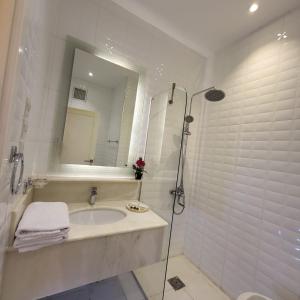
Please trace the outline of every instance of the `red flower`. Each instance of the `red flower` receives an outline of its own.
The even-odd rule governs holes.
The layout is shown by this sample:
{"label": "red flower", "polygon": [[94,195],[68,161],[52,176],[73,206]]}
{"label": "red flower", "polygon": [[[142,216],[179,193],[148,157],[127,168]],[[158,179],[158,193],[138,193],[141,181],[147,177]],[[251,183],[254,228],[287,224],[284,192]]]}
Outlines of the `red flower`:
{"label": "red flower", "polygon": [[145,161],[140,157],[136,162],[137,167],[140,168],[144,168],[145,164]]}

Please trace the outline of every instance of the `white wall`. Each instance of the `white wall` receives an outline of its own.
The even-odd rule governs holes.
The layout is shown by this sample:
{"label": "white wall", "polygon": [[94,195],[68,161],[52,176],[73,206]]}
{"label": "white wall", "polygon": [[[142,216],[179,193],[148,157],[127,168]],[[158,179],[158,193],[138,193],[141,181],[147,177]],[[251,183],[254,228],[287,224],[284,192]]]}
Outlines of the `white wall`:
{"label": "white wall", "polygon": [[[203,135],[198,135],[199,145],[203,146],[192,155],[197,158],[198,170],[194,180],[185,243],[185,254],[234,299],[240,292],[251,291],[261,292],[275,300],[300,300],[300,231],[300,56],[300,10],[292,13],[219,53],[216,57],[214,78],[217,85],[224,89],[227,95],[224,101],[217,103],[207,103]],[[287,40],[276,41],[277,33],[285,32],[289,35]]]}
{"label": "white wall", "polygon": [[[17,4],[15,13],[14,26],[9,52],[11,61],[9,63],[6,75],[6,87],[9,86],[9,91],[5,100],[8,107],[1,107],[2,112],[6,113],[5,117],[7,126],[1,126],[1,131],[5,130],[4,157],[1,156],[0,185],[0,278],[1,276],[5,245],[7,245],[7,237],[10,221],[10,212],[12,207],[20,195],[11,195],[10,190],[9,183],[11,172],[11,166],[8,162],[9,153],[11,145],[16,145],[25,154],[25,176],[31,175],[35,168],[34,159],[39,153],[38,144],[40,137],[40,121],[43,116],[43,110],[45,91],[42,87],[46,84],[44,71],[46,70],[47,61],[44,56],[48,49],[49,18],[44,13],[45,11],[49,12],[51,4],[44,1],[35,2],[30,0],[23,1],[19,0]],[[31,103],[31,112],[29,118],[24,117],[24,110],[26,102]],[[41,159],[41,164],[48,162],[45,160]],[[16,74],[14,70],[16,64]]]}

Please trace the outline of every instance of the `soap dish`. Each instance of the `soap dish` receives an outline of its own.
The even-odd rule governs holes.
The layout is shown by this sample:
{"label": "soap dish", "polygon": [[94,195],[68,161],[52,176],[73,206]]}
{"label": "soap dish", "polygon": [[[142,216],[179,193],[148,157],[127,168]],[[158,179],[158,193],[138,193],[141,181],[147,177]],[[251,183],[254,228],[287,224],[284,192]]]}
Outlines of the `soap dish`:
{"label": "soap dish", "polygon": [[126,208],[130,211],[138,213],[143,213],[148,211],[149,209],[149,207],[145,204],[138,201],[132,201],[134,202],[129,202],[126,206]]}

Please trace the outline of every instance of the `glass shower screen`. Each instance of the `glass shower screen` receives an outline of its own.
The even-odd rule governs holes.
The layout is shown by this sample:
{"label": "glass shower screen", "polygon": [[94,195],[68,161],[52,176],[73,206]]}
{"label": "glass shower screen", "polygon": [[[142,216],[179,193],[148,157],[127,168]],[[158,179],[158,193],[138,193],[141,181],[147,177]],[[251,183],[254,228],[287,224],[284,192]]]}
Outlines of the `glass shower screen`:
{"label": "glass shower screen", "polygon": [[[173,216],[174,195],[170,194],[170,191],[175,189],[178,184],[180,157],[182,142],[182,136],[184,119],[187,103],[185,92],[175,89],[174,92],[173,104],[168,103],[172,92],[162,93],[152,99],[149,120],[148,133],[145,158],[147,168],[147,172],[144,176],[141,194],[141,201],[149,205],[151,209],[169,223],[165,230],[161,260],[153,265],[147,266],[134,271],[136,278],[144,292],[147,298],[159,299],[163,299],[164,287],[166,275],[166,269],[168,258],[173,252],[171,240],[171,236]],[[176,232],[172,235],[175,239]]]}

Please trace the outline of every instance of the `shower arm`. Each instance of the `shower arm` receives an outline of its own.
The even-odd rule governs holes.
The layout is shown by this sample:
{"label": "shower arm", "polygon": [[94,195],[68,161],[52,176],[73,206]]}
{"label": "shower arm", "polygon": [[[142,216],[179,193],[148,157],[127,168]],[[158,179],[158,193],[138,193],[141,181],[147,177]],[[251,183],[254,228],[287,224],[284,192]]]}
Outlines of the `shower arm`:
{"label": "shower arm", "polygon": [[187,94],[187,89],[183,87],[176,84],[177,83],[172,83],[172,85],[171,89],[163,90],[159,92],[153,96],[151,97],[151,101],[154,101],[156,97],[164,93],[172,91],[171,92],[171,96],[168,100],[169,104],[170,104],[174,103],[172,102],[174,97],[174,94],[175,90],[178,90],[183,92]]}
{"label": "shower arm", "polygon": [[190,104],[189,115],[191,115],[192,108],[193,98],[198,95],[211,90],[216,88],[213,86],[212,87],[204,89],[204,90],[199,91],[195,93],[191,96],[191,100]]}

